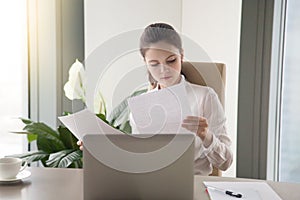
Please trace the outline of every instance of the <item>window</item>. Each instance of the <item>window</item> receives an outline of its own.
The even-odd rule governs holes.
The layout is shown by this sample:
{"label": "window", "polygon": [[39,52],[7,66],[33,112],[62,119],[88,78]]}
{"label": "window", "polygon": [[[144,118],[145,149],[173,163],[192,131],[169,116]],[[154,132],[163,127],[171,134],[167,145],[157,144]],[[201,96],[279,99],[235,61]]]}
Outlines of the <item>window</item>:
{"label": "window", "polygon": [[0,80],[0,92],[1,96],[0,107],[0,157],[11,154],[22,153],[26,147],[24,137],[9,132],[9,131],[22,129],[21,128],[22,123],[17,118],[22,117],[26,117],[28,104],[27,95],[28,88],[27,79],[27,27],[26,0],[12,0],[8,1],[0,1],[0,23],[1,27],[0,40],[1,67]]}
{"label": "window", "polygon": [[279,159],[279,181],[300,182],[300,167],[299,163],[300,157],[300,131],[299,127],[300,119],[300,91],[299,87],[300,83],[300,66],[299,68],[300,59],[299,55],[300,41],[299,34],[300,36],[300,15],[299,11],[300,7],[300,1],[296,0],[286,0],[286,6],[285,27],[284,40],[282,78],[282,97],[280,118],[281,118],[280,140]]}

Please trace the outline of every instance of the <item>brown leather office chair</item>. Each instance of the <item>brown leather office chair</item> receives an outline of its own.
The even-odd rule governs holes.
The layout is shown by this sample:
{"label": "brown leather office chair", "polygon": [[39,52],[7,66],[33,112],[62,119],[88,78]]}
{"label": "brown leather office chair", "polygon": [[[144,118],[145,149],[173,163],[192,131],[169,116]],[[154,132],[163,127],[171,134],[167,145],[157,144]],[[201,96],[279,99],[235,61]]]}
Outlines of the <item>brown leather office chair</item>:
{"label": "brown leather office chair", "polygon": [[[188,81],[192,83],[210,87],[214,89],[218,96],[223,107],[224,109],[225,101],[225,92],[226,70],[226,65],[222,63],[218,63],[198,62],[183,62],[182,67],[182,72],[185,76],[187,80]],[[218,168],[213,167],[213,172],[209,175],[216,176],[220,176],[222,175],[221,170],[217,169]]]}

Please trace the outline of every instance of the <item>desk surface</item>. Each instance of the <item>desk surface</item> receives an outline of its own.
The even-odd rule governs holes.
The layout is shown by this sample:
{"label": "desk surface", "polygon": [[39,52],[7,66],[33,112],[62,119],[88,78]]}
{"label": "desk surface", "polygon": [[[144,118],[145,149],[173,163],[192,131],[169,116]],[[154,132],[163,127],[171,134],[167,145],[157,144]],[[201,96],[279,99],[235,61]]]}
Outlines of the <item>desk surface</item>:
{"label": "desk surface", "polygon": [[[16,184],[6,185],[0,185],[0,199],[3,200],[21,199],[32,200],[37,200],[44,199],[42,200],[62,199],[66,200],[73,199],[83,199],[83,170],[79,169],[65,169],[43,168],[28,168],[32,173],[30,177],[22,182]],[[300,184],[286,183],[274,182],[270,181],[266,181],[279,195],[282,199],[291,200],[300,200]],[[205,191],[202,181],[257,181],[259,180],[245,179],[234,178],[218,177],[213,177],[195,176],[195,199],[209,200],[209,198]]]}

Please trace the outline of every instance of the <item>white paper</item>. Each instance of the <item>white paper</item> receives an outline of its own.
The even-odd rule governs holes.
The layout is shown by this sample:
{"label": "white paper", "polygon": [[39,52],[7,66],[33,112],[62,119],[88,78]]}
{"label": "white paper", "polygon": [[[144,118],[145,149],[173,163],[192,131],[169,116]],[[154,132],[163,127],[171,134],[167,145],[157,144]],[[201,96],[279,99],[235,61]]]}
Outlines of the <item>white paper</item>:
{"label": "white paper", "polygon": [[78,112],[70,115],[59,117],[58,117],[61,122],[72,132],[77,139],[82,140],[83,136],[87,134],[108,134],[115,133],[119,134],[120,132],[107,124],[99,118],[95,114],[86,109],[83,110]]}
{"label": "white paper", "polygon": [[156,133],[179,133],[188,132],[187,130],[182,128],[181,125],[183,120],[186,116],[191,115],[191,110],[188,101],[185,86],[183,83],[181,83],[170,87],[136,96],[128,99],[128,104],[138,131],[141,133],[155,134]]}
{"label": "white paper", "polygon": [[[218,188],[224,190],[228,190],[233,191],[233,192],[242,194],[242,198],[238,198],[239,199],[244,200],[242,199],[253,200],[263,200],[268,199],[277,200],[281,200],[281,199],[277,194],[267,183],[263,182],[213,182],[205,181],[204,184],[207,187],[211,186],[212,187]],[[222,192],[208,188],[208,192],[211,199],[212,200],[217,200],[221,199],[223,200],[227,200],[238,199],[227,195],[223,192]]]}

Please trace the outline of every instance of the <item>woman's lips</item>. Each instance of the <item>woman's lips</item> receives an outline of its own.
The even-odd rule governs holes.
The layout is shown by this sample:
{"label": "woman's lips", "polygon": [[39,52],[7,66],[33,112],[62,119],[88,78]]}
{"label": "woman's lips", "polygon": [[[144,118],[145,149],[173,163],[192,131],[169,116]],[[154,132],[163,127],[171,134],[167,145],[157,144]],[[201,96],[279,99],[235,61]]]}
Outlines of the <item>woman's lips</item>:
{"label": "woman's lips", "polygon": [[173,76],[165,76],[160,79],[166,80],[171,78]]}

